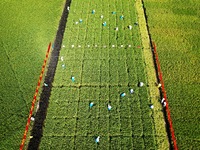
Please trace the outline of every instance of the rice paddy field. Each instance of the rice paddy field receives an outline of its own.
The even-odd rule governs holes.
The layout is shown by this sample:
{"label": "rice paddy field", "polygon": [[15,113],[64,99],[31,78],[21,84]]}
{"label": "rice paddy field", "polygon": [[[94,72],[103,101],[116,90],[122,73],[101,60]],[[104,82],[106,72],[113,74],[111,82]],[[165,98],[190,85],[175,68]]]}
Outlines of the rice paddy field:
{"label": "rice paddy field", "polygon": [[152,37],[153,41],[155,41],[157,45],[157,49],[159,56],[161,64],[161,69],[162,69],[169,102],[169,106],[171,111],[174,129],[177,140],[178,148],[181,149],[200,149],[200,108],[199,104],[200,100],[200,96],[199,92],[200,86],[200,73],[199,69],[200,61],[199,62],[200,54],[199,48],[200,32],[200,4],[198,0],[190,0],[182,1],[176,0],[172,1],[168,0],[163,1],[153,0],[144,0],[144,5],[146,9],[148,18],[148,24],[150,28],[150,33]]}
{"label": "rice paddy field", "polygon": [[[137,21],[137,15],[134,1],[128,0],[117,0],[112,2],[107,0],[96,1],[84,0],[86,1],[74,0],[71,3],[68,20],[58,64],[54,80],[46,118],[43,136],[40,145],[40,149],[118,149],[169,149],[162,113],[161,113],[162,107],[156,108],[157,112],[149,107],[153,104],[149,93],[149,89],[143,52],[143,47],[141,41],[140,33]],[[156,131],[155,119],[160,121],[160,131]],[[157,118],[154,118],[154,113],[162,114]],[[138,82],[143,82],[145,86],[139,87]],[[95,138],[100,137],[99,143],[95,143]],[[108,110],[108,105],[112,106],[111,110]],[[130,93],[130,89],[133,89],[134,93]],[[123,98],[122,93],[127,93]],[[89,107],[92,102],[94,105]]]}
{"label": "rice paddy field", "polygon": [[49,42],[54,40],[60,17],[63,8],[64,0],[50,1],[45,0],[41,1],[33,0],[28,1],[24,0],[18,1],[14,0],[10,1],[5,0],[1,0],[0,5],[0,16],[1,20],[0,27],[0,45],[1,49],[0,58],[1,62],[0,77],[0,111],[1,109],[0,118],[0,150],[7,150],[18,149],[22,138],[29,111],[39,75],[45,56],[46,50]]}
{"label": "rice paddy field", "polygon": [[[151,87],[153,86],[148,68],[150,66],[147,60],[152,58],[145,53],[143,37],[145,28],[140,24],[139,9],[142,1],[124,0],[98,0],[94,1],[88,0],[72,0],[66,28],[52,89],[43,135],[39,148],[43,150],[50,149],[124,149],[156,149],[165,150],[169,149],[169,145],[159,96],[155,95],[152,97]],[[18,149],[22,138],[29,111],[49,41],[53,43],[65,2],[64,0],[50,1],[25,0],[17,1],[0,0],[0,16],[1,20],[0,29],[0,43],[1,49],[0,58],[1,62],[0,77],[0,150],[7,150]],[[148,24],[152,38],[156,43],[168,97],[176,137],[179,149],[200,149],[200,108],[198,104],[200,100],[199,61],[200,54],[199,49],[200,13],[198,0],[173,1],[167,0],[162,1],[152,0],[144,0],[143,2],[148,18]],[[145,85],[139,86],[140,81]],[[95,142],[99,136],[99,143]]]}

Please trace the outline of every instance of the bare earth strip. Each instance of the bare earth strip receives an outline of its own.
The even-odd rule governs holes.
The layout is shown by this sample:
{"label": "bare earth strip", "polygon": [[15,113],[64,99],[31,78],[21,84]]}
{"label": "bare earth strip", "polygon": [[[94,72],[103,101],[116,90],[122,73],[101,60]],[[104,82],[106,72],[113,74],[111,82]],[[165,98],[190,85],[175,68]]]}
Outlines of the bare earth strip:
{"label": "bare earth strip", "polygon": [[149,83],[149,92],[151,99],[151,101],[154,106],[153,116],[152,116],[154,120],[156,132],[156,140],[158,145],[157,146],[159,150],[165,150],[169,149],[169,145],[168,138],[166,130],[163,112],[163,109],[160,103],[160,97],[159,90],[155,84],[157,80],[156,75],[155,68],[153,60],[153,55],[151,50],[149,34],[148,35],[147,25],[146,23],[144,11],[142,5],[143,5],[141,0],[136,0],[136,8],[138,15],[138,20],[140,32],[142,40],[143,50],[144,54],[144,58],[146,66],[148,85]]}

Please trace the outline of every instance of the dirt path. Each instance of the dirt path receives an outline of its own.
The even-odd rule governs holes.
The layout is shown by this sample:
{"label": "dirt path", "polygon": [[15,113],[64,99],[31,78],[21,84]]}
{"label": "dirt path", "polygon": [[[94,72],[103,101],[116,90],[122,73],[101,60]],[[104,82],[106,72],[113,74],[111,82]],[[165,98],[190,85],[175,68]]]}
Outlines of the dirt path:
{"label": "dirt path", "polygon": [[165,114],[163,114],[163,109],[160,103],[160,95],[159,90],[157,86],[155,86],[156,81],[157,83],[157,77],[154,62],[154,58],[152,50],[152,46],[151,39],[148,27],[147,18],[146,12],[142,0],[136,0],[136,7],[138,18],[139,27],[142,40],[144,58],[146,66],[146,70],[147,78],[149,86],[149,92],[151,99],[152,104],[154,105],[154,109],[152,117],[154,118],[155,129],[156,133],[156,140],[158,147],[156,147],[160,150],[161,150],[169,149],[170,143],[169,145],[170,137],[169,133],[167,130],[165,122],[166,122]]}
{"label": "dirt path", "polygon": [[36,114],[35,119],[35,121],[31,132],[31,136],[34,136],[29,140],[28,150],[30,150],[35,149],[33,150],[39,149],[39,145],[42,137],[43,135],[43,129],[44,121],[46,117],[48,104],[49,102],[49,98],[51,94],[52,84],[54,77],[58,61],[60,51],[64,33],[65,32],[66,24],[68,16],[68,12],[67,7],[70,6],[71,2],[71,0],[66,0],[66,2],[63,11],[60,21],[59,26],[57,32],[56,38],[54,42],[54,47],[52,51],[50,59],[48,68],[47,73],[45,77],[44,82],[49,85],[47,86],[43,86],[42,92],[40,96],[40,105],[39,109]]}

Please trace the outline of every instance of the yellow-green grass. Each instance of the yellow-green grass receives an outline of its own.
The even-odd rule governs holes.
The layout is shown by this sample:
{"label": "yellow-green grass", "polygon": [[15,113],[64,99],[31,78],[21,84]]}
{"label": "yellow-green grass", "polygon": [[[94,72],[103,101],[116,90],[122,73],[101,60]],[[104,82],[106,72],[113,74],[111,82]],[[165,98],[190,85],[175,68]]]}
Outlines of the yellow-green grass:
{"label": "yellow-green grass", "polygon": [[47,48],[49,42],[54,40],[60,17],[62,13],[63,5],[65,1],[64,0],[50,1],[28,0],[30,1],[23,0],[19,1],[13,0],[12,1],[2,0],[0,4],[0,17],[1,21],[0,30],[0,45],[1,49],[0,58],[1,62],[0,77],[0,108],[1,112],[0,117],[0,149],[18,149],[22,138],[31,103],[35,90]]}
{"label": "yellow-green grass", "polygon": [[157,134],[163,136],[157,136],[158,145],[157,149],[163,150],[166,149],[166,150],[169,149],[169,143],[166,130],[165,122],[163,121],[164,119],[163,109],[161,104],[160,103],[160,95],[158,87],[156,86],[157,80],[156,75],[156,71],[154,65],[152,49],[150,43],[150,38],[148,33],[146,20],[145,17],[144,10],[142,6],[142,2],[141,0],[137,0],[136,2],[136,6],[140,31],[142,43],[144,51],[143,52],[145,63],[147,77],[149,85],[149,92],[151,99],[151,101],[154,105],[155,106],[153,115],[156,131]]}
{"label": "yellow-green grass", "polygon": [[161,68],[163,72],[163,76],[168,97],[175,133],[179,149],[200,149],[200,108],[199,104],[200,100],[200,96],[199,92],[200,86],[200,73],[199,69],[200,63],[200,50],[199,52],[200,44],[199,42],[200,38],[200,4],[198,0],[188,0],[184,1],[176,0],[172,1],[168,0],[163,1],[153,0],[144,0],[145,7],[147,11],[148,20],[148,24],[150,28],[150,33],[152,37],[153,41],[155,41],[157,45],[157,49],[159,57],[161,64]]}

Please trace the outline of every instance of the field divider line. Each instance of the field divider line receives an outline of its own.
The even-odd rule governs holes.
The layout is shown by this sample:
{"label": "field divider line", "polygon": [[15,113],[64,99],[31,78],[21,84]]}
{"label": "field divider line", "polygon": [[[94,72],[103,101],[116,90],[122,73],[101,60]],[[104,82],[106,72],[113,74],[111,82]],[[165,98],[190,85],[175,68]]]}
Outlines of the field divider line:
{"label": "field divider line", "polygon": [[20,146],[20,150],[23,150],[25,141],[26,141],[26,138],[30,124],[31,119],[35,104],[38,93],[39,92],[40,84],[42,80],[42,78],[44,74],[44,70],[46,66],[46,64],[49,54],[51,46],[51,43],[49,43],[48,48],[46,54],[46,58],[45,56],[44,62],[42,66],[42,69],[39,77],[37,86],[35,92],[32,102],[32,106],[31,106],[28,118],[25,129],[22,140]]}
{"label": "field divider line", "polygon": [[155,43],[153,41],[152,45],[153,43],[153,48],[154,48],[153,50],[155,58],[157,68],[158,76],[159,80],[161,84],[161,89],[162,95],[165,100],[166,104],[165,110],[167,114],[168,124],[169,122],[169,127],[173,143],[174,147],[174,150],[178,150],[176,139],[174,132],[173,125],[172,126],[172,121],[171,117],[170,110],[167,97],[166,91],[164,86],[164,82],[162,77],[162,73],[159,60],[158,58],[158,54],[157,52]]}
{"label": "field divider line", "polygon": [[[167,131],[165,125],[165,120],[164,115],[162,111],[163,109],[159,101],[160,99],[160,95],[159,88],[154,84],[158,81],[156,72],[155,67],[151,45],[151,39],[148,32],[148,25],[145,16],[145,12],[143,6],[143,1],[141,0],[136,0],[136,10],[138,18],[139,28],[142,42],[143,48],[143,56],[144,56],[146,72],[147,76],[147,80],[149,87],[149,92],[151,100],[152,104],[153,102],[154,107],[152,116],[154,120],[155,129],[155,133],[157,136],[164,135],[165,135],[166,138],[161,138],[163,139],[157,138],[156,139],[157,145],[157,149],[161,150],[165,149],[169,149],[169,141],[167,138]],[[159,143],[161,142],[162,144]]]}

